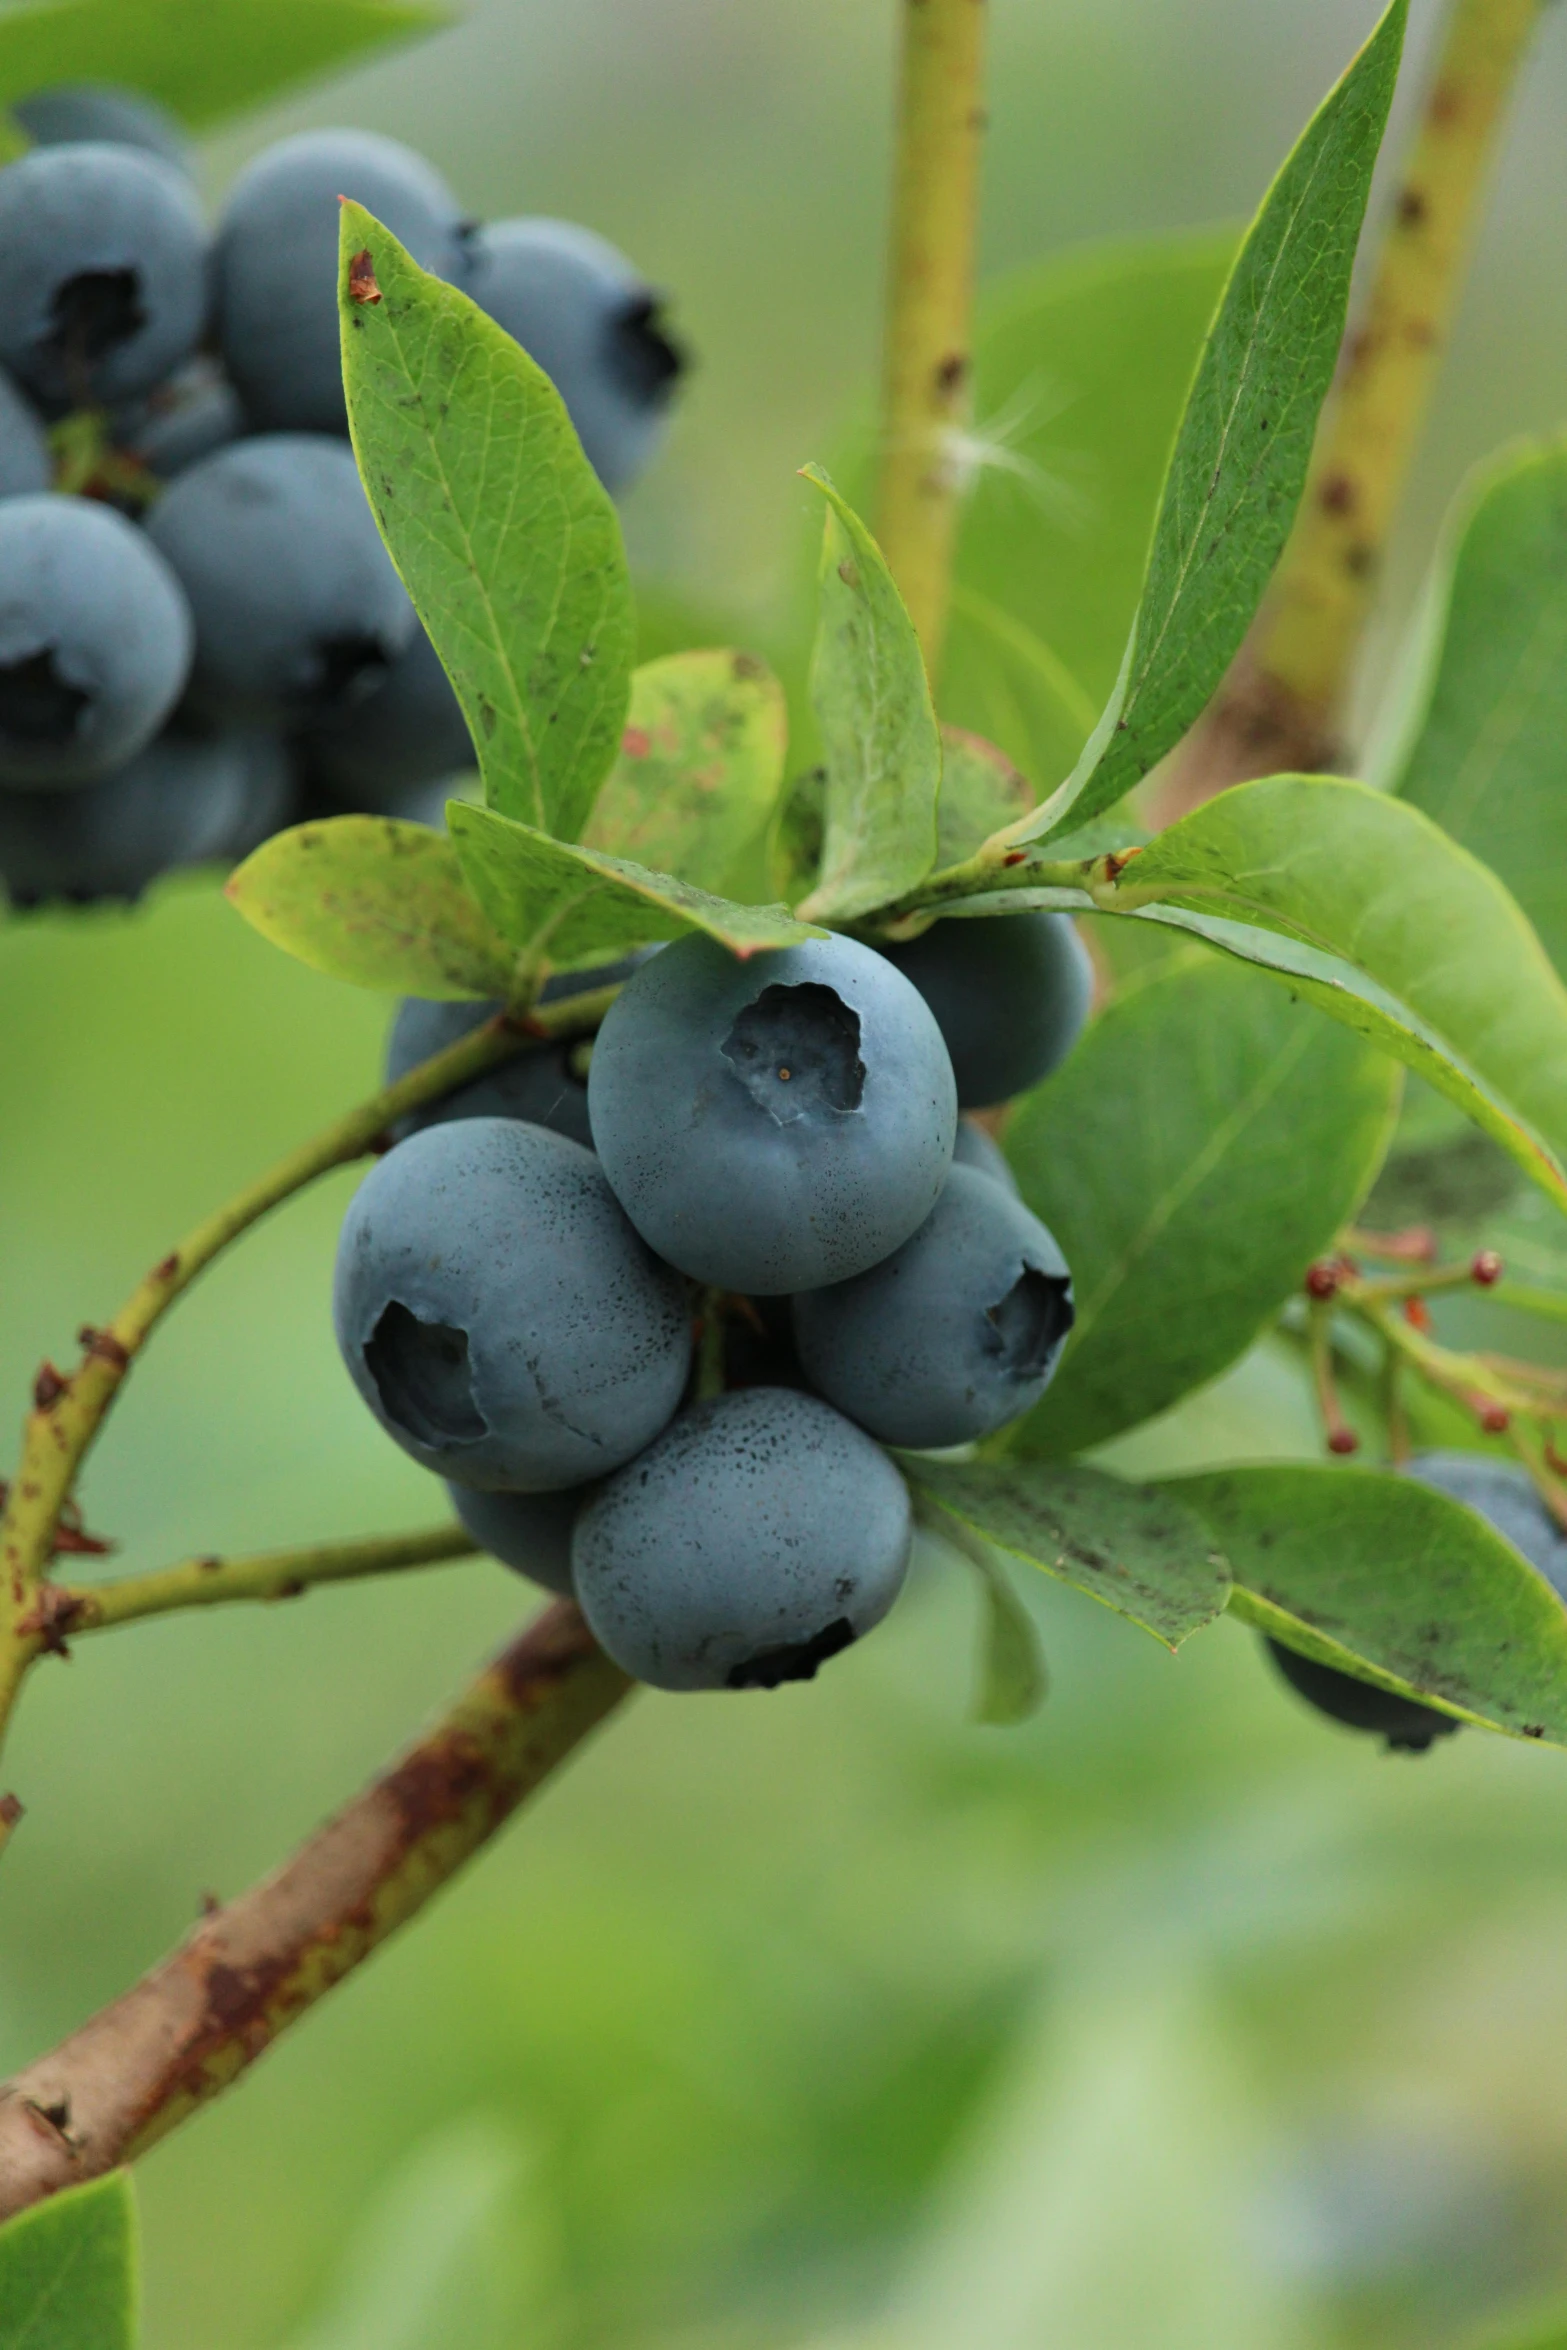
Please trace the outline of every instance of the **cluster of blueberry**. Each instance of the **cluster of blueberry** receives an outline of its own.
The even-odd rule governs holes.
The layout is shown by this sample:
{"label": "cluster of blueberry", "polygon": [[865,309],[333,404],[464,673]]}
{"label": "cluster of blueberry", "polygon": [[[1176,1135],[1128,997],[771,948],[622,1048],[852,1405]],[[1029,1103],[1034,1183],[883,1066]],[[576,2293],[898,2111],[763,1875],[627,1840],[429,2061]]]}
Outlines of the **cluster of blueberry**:
{"label": "cluster of blueberry", "polygon": [[[553,994],[623,983],[594,1042],[540,1044],[412,1118],[351,1203],[338,1248],[334,1319],[348,1370],[376,1418],[413,1457],[448,1480],[457,1511],[480,1545],[552,1589],[574,1592],[602,1646],[635,1677],[672,1689],[766,1686],[804,1677],[880,1620],[900,1590],[912,1541],[909,1494],[886,1450],[959,1447],[1027,1412],[1047,1388],[1074,1318],[1069,1268],[985,1130],[960,1114],[1036,1083],[1070,1048],[1089,1010],[1090,965],[1069,921],[1047,914],[940,925],[912,947],[881,953],[842,935],[741,960],[696,934],[616,968],[557,976]],[[495,1006],[408,1001],[398,1013],[388,1061],[392,1079],[490,1015]],[[1006,995],[994,993],[996,955],[1005,959]]]}
{"label": "cluster of blueberry", "polygon": [[551,375],[606,486],[626,487],[654,451],[681,363],[652,292],[619,254],[585,229],[541,218],[475,225],[427,161],[392,140],[356,131],[306,132],[269,148],[239,177],[209,238],[177,126],[144,101],[104,88],[42,91],[14,109],[32,148],[0,172],[0,871],[12,900],[131,898],[172,866],[240,858],[271,832],[308,814],[365,810],[439,822],[444,779],[473,765],[470,737],[453,692],[376,531],[348,444],[335,294],[339,194],[355,196],[383,219],[422,265],[466,290]]}

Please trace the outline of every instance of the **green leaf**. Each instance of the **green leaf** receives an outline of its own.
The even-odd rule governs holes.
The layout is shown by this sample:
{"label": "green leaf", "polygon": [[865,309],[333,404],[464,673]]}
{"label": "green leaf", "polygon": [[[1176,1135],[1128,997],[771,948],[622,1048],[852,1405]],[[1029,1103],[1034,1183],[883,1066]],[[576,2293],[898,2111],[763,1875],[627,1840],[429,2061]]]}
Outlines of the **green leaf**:
{"label": "green leaf", "polygon": [[941,777],[941,744],[918,638],[880,551],[867,529],[824,474],[811,466],[803,469],[828,500],[819,583],[819,618],[810,683],[827,773],[823,871],[804,909],[810,917],[846,921],[913,887],[931,869],[936,853],[936,806]]}
{"label": "green leaf", "polygon": [[1430,698],[1395,787],[1498,873],[1529,917],[1559,969],[1567,969],[1567,437],[1516,448],[1482,470],[1463,500],[1447,551],[1440,641]]}
{"label": "green leaf", "polygon": [[362,987],[438,999],[506,998],[516,977],[517,955],[488,923],[466,882],[452,842],[422,825],[366,815],[353,815],[300,825],[270,838],[235,871],[225,893],[251,927],[313,969]]}
{"label": "green leaf", "polygon": [[1198,357],[1235,251],[1235,236],[1206,229],[1152,241],[1115,240],[1053,257],[992,285],[983,302],[975,343],[975,481],[960,523],[952,604],[938,683],[937,704],[948,719],[998,744],[1044,790],[1070,771],[1114,686],[1137,606],[1162,484]]}
{"label": "green leaf", "polygon": [[129,2174],[117,2171],[30,2208],[0,2228],[0,2341],[7,2350],[133,2350],[139,2336],[139,2261],[135,2205]]}
{"label": "green leaf", "polygon": [[1048,1672],[1036,1628],[990,1545],[964,1522],[924,1500],[918,1500],[919,1517],[926,1530],[963,1556],[974,1568],[981,1587],[984,1621],[978,1689],[971,1719],[987,1726],[1015,1726],[1038,1712],[1048,1693]]}
{"label": "green leaf", "polygon": [[1410,1479],[1364,1469],[1292,1464],[1240,1468],[1171,1479],[1161,1489],[1201,1516],[1231,1563],[1231,1613],[1310,1657],[1512,1736],[1567,1744],[1567,1608],[1534,1569],[1474,1511]]}
{"label": "green leaf", "polygon": [[632,677],[630,706],[618,759],[601,791],[583,834],[584,843],[720,893],[745,886],[754,871],[782,786],[787,743],[787,712],[782,688],[765,663],[742,651],[684,651],[639,668]]}
{"label": "green leaf", "polygon": [[470,888],[497,929],[529,956],[542,955],[556,966],[570,966],[633,946],[671,939],[691,930],[703,931],[739,955],[796,944],[825,934],[794,917],[786,906],[747,906],[703,891],[677,878],[583,846],[561,842],[486,809],[455,802],[448,808],[453,840]]}
{"label": "green leaf", "polygon": [[1201,1522],[1161,1493],[1135,1486],[1092,1468],[1013,1460],[955,1463],[902,1454],[899,1462],[923,1507],[931,1506],[984,1540],[1086,1592],[1152,1633],[1172,1649],[1224,1610],[1229,1578]]}
{"label": "green leaf", "polygon": [[1557,1203],[1567,1208],[1567,992],[1521,912],[1496,877],[1410,804],[1350,781],[1282,775],[1232,788],[1165,831],[1125,868],[1119,887],[1101,903],[1149,912],[1265,969],[1427,1078],[1498,1140]]}
{"label": "green leaf", "polygon": [[1065,1457],[1144,1421],[1222,1371],[1247,1348],[1364,1198],[1391,1135],[1399,1072],[1385,1056],[1246,970],[1191,951],[1113,999],[1058,1073],[1018,1103],[1003,1140],[1027,1203],[1054,1232],[1072,1268],[1077,1319],[1066,1356],[1050,1389],[1012,1437],[1029,1456]]}
{"label": "green leaf", "polygon": [[1239,252],[1200,362],[1166,480],[1141,600],[1116,687],[1072,775],[1017,837],[1049,837],[1116,803],[1174,746],[1207,705],[1237,652],[1288,534],[1303,486],[1319,410],[1337,363],[1360,227],[1398,70],[1408,0],[1393,0],[1377,29],[1312,120],[1273,184]]}
{"label": "green leaf", "polygon": [[189,126],[197,130],[378,48],[425,34],[453,21],[450,8],[392,0],[201,0],[70,0],[68,5],[8,9],[0,19],[0,108],[48,84],[86,80],[129,87],[167,106]]}
{"label": "green leaf", "polygon": [[974,854],[988,837],[1026,811],[1033,798],[1029,781],[1002,751],[979,736],[951,725],[941,726],[942,772],[937,812],[937,863],[944,867],[962,862]]}
{"label": "green leaf", "polygon": [[[341,208],[340,304],[349,423],[359,467],[378,525],[453,684],[472,732],[490,805],[539,829],[575,839],[621,743],[637,625],[618,519],[547,376],[467,296],[417,267],[392,235],[358,204]],[[356,300],[349,290],[352,262],[368,251],[380,300]]]}

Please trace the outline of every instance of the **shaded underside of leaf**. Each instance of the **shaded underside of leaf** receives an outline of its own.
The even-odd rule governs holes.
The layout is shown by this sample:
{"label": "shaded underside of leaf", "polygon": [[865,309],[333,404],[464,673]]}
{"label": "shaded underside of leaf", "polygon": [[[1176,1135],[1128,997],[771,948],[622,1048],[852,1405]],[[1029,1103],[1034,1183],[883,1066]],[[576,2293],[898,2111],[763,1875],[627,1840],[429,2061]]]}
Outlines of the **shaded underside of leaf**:
{"label": "shaded underside of leaf", "polygon": [[1288,534],[1303,486],[1319,411],[1337,363],[1358,237],[1401,55],[1407,0],[1393,0],[1374,34],[1319,109],[1277,177],[1241,247],[1203,352],[1170,463],[1141,600],[1117,687],[1068,784],[1040,812],[1035,837],[1048,837],[1114,804],[1173,747],[1206,707],[1242,641]]}
{"label": "shaded underside of leaf", "polygon": [[1441,641],[1423,721],[1403,760],[1395,787],[1500,875],[1530,919],[1559,969],[1567,967],[1567,437],[1512,448],[1483,470],[1464,498],[1450,548]]}
{"label": "shaded underside of leaf", "polygon": [[517,956],[487,920],[467,885],[452,842],[422,825],[363,814],[307,823],[273,836],[244,862],[226,884],[226,894],[245,919],[266,938],[315,970],[362,987],[438,999],[506,998],[515,975]]}
{"label": "shaded underside of leaf", "polygon": [[1287,1463],[1216,1471],[1168,1480],[1161,1488],[1204,1519],[1229,1560],[1234,1582],[1230,1611],[1311,1658],[1516,1737],[1567,1744],[1567,1609],[1535,1570],[1473,1510],[1409,1478],[1352,1468]]}
{"label": "shaded underside of leaf", "polygon": [[782,686],[764,662],[745,652],[726,649],[679,652],[636,670],[619,754],[583,831],[583,843],[721,894],[742,887],[752,874],[782,786],[787,746],[787,710]]}
{"label": "shaded underside of leaf", "polygon": [[996,745],[962,728],[942,725],[942,773],[937,815],[938,837],[937,863],[942,867],[957,864],[974,854],[990,834],[1028,810],[1033,793],[1026,777]]}
{"label": "shaded underside of leaf", "polygon": [[30,2208],[0,2227],[0,2341],[7,2350],[135,2350],[138,2332],[139,2266],[135,2203],[129,2174],[117,2171]]}
{"label": "shaded underside of leaf", "polygon": [[0,106],[54,84],[86,81],[120,86],[156,99],[195,130],[379,48],[439,29],[454,20],[454,9],[422,0],[220,0],[66,0],[66,4],[8,8],[0,17]]}
{"label": "shaded underside of leaf", "polygon": [[745,906],[599,851],[553,839],[489,810],[453,802],[448,810],[453,840],[469,885],[494,927],[529,958],[542,957],[555,966],[571,966],[634,946],[668,940],[692,930],[704,931],[739,955],[800,943],[824,933],[797,919],[786,906]]}
{"label": "shaded underside of leaf", "polygon": [[1011,1460],[952,1463],[901,1455],[900,1464],[919,1497],[998,1548],[1041,1568],[1105,1603],[1173,1648],[1224,1609],[1229,1577],[1202,1522],[1166,1496],[1087,1467]]}
{"label": "shaded underside of leaf", "polygon": [[936,807],[941,778],[941,744],[918,638],[880,550],[864,524],[825,476],[811,466],[804,470],[828,500],[819,582],[819,615],[811,668],[811,691],[826,767],[825,838],[821,873],[807,905],[811,918],[847,920],[912,888],[932,868],[936,849]]}
{"label": "shaded underside of leaf", "polygon": [[1062,1458],[1142,1422],[1221,1372],[1244,1351],[1365,1197],[1387,1146],[1398,1089],[1396,1064],[1261,978],[1192,949],[1114,999],[1060,1071],[1016,1106],[1003,1142],[1027,1203],[1054,1232],[1072,1268],[1077,1321],[1056,1380],[1011,1440],[1027,1454]]}
{"label": "shaded underside of leaf", "polygon": [[[554,386],[529,357],[464,294],[418,268],[394,237],[359,205],[343,204],[339,298],[349,422],[361,475],[383,537],[453,684],[473,736],[490,805],[562,838],[576,838],[620,746],[635,644],[635,614],[617,513],[589,464]],[[356,298],[354,263],[361,251],[369,255],[377,298]]]}

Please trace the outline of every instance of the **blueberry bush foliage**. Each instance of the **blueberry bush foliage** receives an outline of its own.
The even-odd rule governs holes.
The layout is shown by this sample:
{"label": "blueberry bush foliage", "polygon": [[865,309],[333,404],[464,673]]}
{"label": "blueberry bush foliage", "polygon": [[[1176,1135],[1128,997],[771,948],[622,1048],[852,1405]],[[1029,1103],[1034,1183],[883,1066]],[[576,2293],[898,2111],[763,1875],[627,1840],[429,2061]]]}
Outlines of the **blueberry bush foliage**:
{"label": "blueberry bush foliage", "polygon": [[[1023,272],[968,314],[983,9],[972,0],[908,0],[885,400],[879,430],[802,469],[821,515],[813,639],[783,679],[746,647],[677,644],[645,662],[616,507],[550,374],[463,285],[424,267],[374,209],[343,192],[336,279],[348,431],[369,508],[471,737],[478,782],[434,826],[369,807],[273,829],[227,881],[237,915],[319,972],[423,1006],[389,1084],[187,1235],[63,1372],[41,1371],[4,1517],[0,1704],[49,1650],[108,1625],[491,1549],[561,1595],[411,1751],[268,1883],[207,1918],[172,1958],[0,2094],[0,2336],[20,2340],[50,2294],[84,2314],[39,2341],[131,2342],[133,2240],[122,2164],[193,2111],[428,1898],[638,1678],[732,1688],[812,1672],[891,1604],[914,1519],[977,1574],[987,1621],[978,1717],[1015,1722],[1047,1686],[1016,1573],[1060,1576],[1173,1649],[1227,1612],[1268,1637],[1304,1696],[1413,1747],[1459,1725],[1567,1745],[1567,1381],[1549,1341],[1567,1314],[1567,890],[1559,852],[1567,689],[1567,446],[1510,448],[1466,488],[1445,540],[1422,640],[1364,774],[1337,744],[1345,681],[1496,126],[1536,15],[1532,0],[1456,0],[1354,338],[1344,345],[1353,271],[1401,58],[1406,0],[1395,0],[1300,136],[1245,234],[1109,247]],[[73,1494],[82,1458],[150,1332],[206,1262],[317,1173],[376,1152],[339,1269],[339,1338],[382,1425],[452,1485],[460,1519],[419,1534],[78,1582],[60,1564],[90,1545]],[[245,0],[221,49],[192,38],[176,0],[131,12],[76,5],[0,24],[0,94],[13,100],[91,60],[195,122],[421,19],[413,8]],[[1131,1483],[1092,1456],[1223,1372],[1269,1329],[1303,1358],[1320,1399],[1325,1457]],[[582,1412],[617,1345],[668,1391],[603,1468],[474,1473],[470,1419],[491,1352],[541,1349],[509,1459],[564,1460]],[[1076,389],[1104,478],[1088,529],[1063,527],[1031,386],[1043,365]],[[543,1292],[608,1216],[622,1251],[612,1305],[585,1273],[550,1325]],[[793,1217],[830,1271],[768,1279]],[[888,1156],[864,1175],[848,1128],[881,1102]],[[1466,1292],[1473,1343],[1444,1343],[1427,1300]],[[374,1288],[397,1248],[430,1277]]]}

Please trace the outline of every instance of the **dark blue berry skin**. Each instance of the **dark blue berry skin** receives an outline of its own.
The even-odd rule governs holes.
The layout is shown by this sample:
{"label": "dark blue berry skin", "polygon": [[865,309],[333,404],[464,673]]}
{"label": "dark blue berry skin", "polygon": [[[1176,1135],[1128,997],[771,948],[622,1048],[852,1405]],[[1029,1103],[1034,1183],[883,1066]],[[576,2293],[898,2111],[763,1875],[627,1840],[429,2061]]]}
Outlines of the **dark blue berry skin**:
{"label": "dark blue berry skin", "polygon": [[938,922],[912,943],[881,950],[923,994],[941,1029],[954,1067],[960,1107],[980,1108],[1005,1102],[1039,1082],[1063,1061],[1086,1023],[1093,993],[1092,965],[1069,917],[1048,911]]}
{"label": "dark blue berry skin", "polygon": [[0,499],[47,492],[52,478],[52,466],[44,427],[28,400],[7,375],[0,371]]}
{"label": "dark blue berry skin", "polygon": [[470,1119],[429,1127],[396,1146],[365,1179],[344,1220],[336,1262],[334,1316],[339,1346],[359,1392],[382,1425],[416,1460],[454,1483],[530,1493],[558,1490],[602,1476],[645,1448],[680,1405],[692,1345],[684,1286],[643,1245],[619,1209],[591,1153],[541,1128],[506,1119]]}
{"label": "dark blue berry skin", "polygon": [[951,1160],[957,1118],[951,1069],[935,1023],[917,992],[876,952],[839,935],[741,959],[695,933],[666,948],[630,981],[604,1020],[592,1057],[588,1101],[596,1147],[618,1198],[651,1247],[699,1280],[752,1295],[782,1294],[850,1277],[890,1254],[921,1224],[940,1194]]}
{"label": "dark blue berry skin", "polygon": [[1484,1455],[1438,1451],[1417,1456],[1407,1464],[1405,1474],[1478,1512],[1505,1540],[1511,1542],[1562,1599],[1567,1600],[1567,1537],[1556,1524],[1522,1466]]}
{"label": "dark blue berry skin", "polygon": [[368,702],[414,639],[415,611],[379,537],[348,445],[320,434],[272,434],[241,441],[195,463],[174,482],[151,511],[146,531],[182,580],[195,618],[196,648],[190,695],[197,707],[218,722],[304,726]]}
{"label": "dark blue berry skin", "polygon": [[[406,1117],[394,1131],[400,1136],[431,1124],[477,1116],[515,1118],[547,1127],[591,1149],[586,1082],[571,1066],[576,1040],[561,1040],[525,1048],[510,1060]],[[383,1082],[393,1084],[421,1063],[460,1039],[504,1009],[498,1001],[449,1001],[409,998],[400,1003],[388,1042]],[[541,991],[541,1002],[552,1002],[624,981],[636,967],[640,957],[550,978]]]}
{"label": "dark blue berry skin", "polygon": [[1049,1385],[1073,1321],[1071,1282],[1066,1262],[1048,1229],[996,1181],[970,1167],[955,1166],[935,1207],[920,1229],[887,1259],[851,1280],[794,1299],[794,1329],[799,1358],[811,1385],[882,1443],[918,1450],[956,1446],[985,1436],[1031,1409]]}
{"label": "dark blue berry skin", "polygon": [[744,1688],[813,1677],[819,1665],[879,1622],[899,1595],[912,1541],[910,1507],[903,1480],[879,1448],[817,1398],[784,1389],[752,1388],[698,1404],[681,1415],[646,1453],[609,1480],[581,1512],[573,1540],[573,1577],[578,1599],[597,1640],[622,1668],[644,1682],[671,1690]]}
{"label": "dark blue berry skin", "polygon": [[127,146],[156,156],[184,171],[189,171],[189,147],[179,123],[164,108],[138,94],[109,85],[92,83],[61,84],[34,91],[12,105],[10,111],[36,148],[96,142]]}
{"label": "dark blue berry skin", "polygon": [[171,480],[194,464],[241,437],[248,425],[237,394],[211,360],[199,355],[141,400],[119,410],[114,419],[115,445],[163,481]]}
{"label": "dark blue berry skin", "polygon": [[251,418],[262,429],[343,434],[347,430],[336,300],[340,195],[366,206],[428,271],[458,283],[467,271],[467,226],[455,198],[432,166],[414,151],[378,134],[341,128],[299,133],[263,151],[235,181],[224,208],[215,253],[214,324],[222,356]]}
{"label": "dark blue berry skin", "polygon": [[156,157],[126,146],[86,143],[38,148],[0,171],[0,359],[35,397],[54,409],[118,403],[149,391],[192,354],[204,331],[209,293],[206,233],[195,193],[182,172]]}
{"label": "dark blue berry skin", "polygon": [[972,1168],[999,1183],[1015,1197],[1020,1195],[1016,1178],[1001,1148],[990,1134],[971,1118],[963,1117],[958,1120],[957,1137],[954,1148],[954,1164]]}
{"label": "dark blue berry skin", "polygon": [[182,692],[192,661],[192,618],[178,579],[145,534],[109,508],[86,500],[49,493],[0,501],[0,783],[40,789],[75,786],[101,778],[132,759],[152,740]]}
{"label": "dark blue berry skin", "polygon": [[230,860],[251,844],[243,837],[255,807],[258,769],[272,769],[277,747],[229,735],[203,739],[170,729],[124,767],[95,783],[68,792],[0,789],[0,878],[13,905],[25,908],[48,902],[135,901],[159,876],[180,867]]}
{"label": "dark blue berry skin", "polygon": [[1454,1718],[1306,1657],[1267,1636],[1264,1644],[1284,1680],[1316,1710],[1345,1726],[1382,1737],[1389,1752],[1423,1753],[1439,1739],[1455,1733],[1462,1725]]}
{"label": "dark blue berry skin", "polygon": [[572,1532],[585,1495],[582,1488],[539,1494],[479,1490],[449,1483],[446,1490],[456,1515],[477,1545],[510,1569],[560,1596],[572,1597],[571,1558]]}
{"label": "dark blue berry skin", "polygon": [[419,626],[381,685],[364,704],[311,731],[301,744],[314,783],[325,796],[355,810],[401,816],[411,795],[428,785],[471,771],[477,764],[471,735],[447,675],[423,627]]}
{"label": "dark blue berry skin", "polygon": [[662,327],[658,297],[617,249],[585,228],[552,219],[524,218],[490,224],[474,234],[468,292],[529,354],[556,385],[590,461],[609,491],[626,490],[643,471],[663,439],[670,403],[685,361]]}

